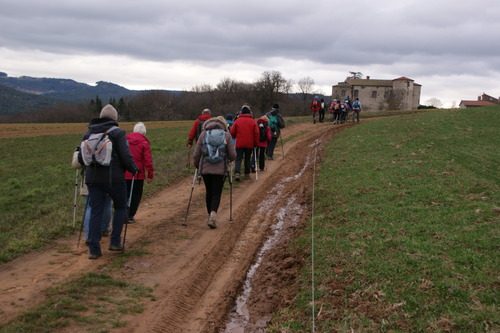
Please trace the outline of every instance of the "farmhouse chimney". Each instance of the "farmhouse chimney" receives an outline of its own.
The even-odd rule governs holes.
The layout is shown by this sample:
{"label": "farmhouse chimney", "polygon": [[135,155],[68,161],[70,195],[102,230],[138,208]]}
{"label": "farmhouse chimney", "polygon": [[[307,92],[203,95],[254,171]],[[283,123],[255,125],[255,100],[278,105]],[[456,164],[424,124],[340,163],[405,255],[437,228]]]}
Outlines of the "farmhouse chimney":
{"label": "farmhouse chimney", "polygon": [[366,79],[369,80],[370,78],[370,76],[367,76]]}

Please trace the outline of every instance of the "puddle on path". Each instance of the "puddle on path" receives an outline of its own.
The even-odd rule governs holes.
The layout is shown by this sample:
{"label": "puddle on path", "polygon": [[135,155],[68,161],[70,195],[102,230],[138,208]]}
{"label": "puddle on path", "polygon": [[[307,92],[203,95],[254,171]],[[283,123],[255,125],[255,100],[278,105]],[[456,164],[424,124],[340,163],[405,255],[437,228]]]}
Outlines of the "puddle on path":
{"label": "puddle on path", "polygon": [[[225,328],[225,333],[243,333],[250,319],[247,304],[249,298],[252,291],[251,279],[261,264],[265,255],[276,243],[280,238],[282,230],[286,227],[296,225],[300,218],[303,212],[303,207],[296,203],[298,197],[294,195],[289,198],[286,205],[279,210],[276,214],[277,222],[273,225],[274,231],[272,236],[268,238],[260,250],[256,261],[251,267],[248,272],[244,283],[244,287],[243,291],[236,301],[236,307],[230,315],[230,319]],[[307,156],[305,164],[296,175],[285,178],[275,187],[264,201],[262,201],[259,207],[259,212],[271,211],[270,207],[282,193],[283,190],[289,182],[300,178],[312,161],[311,154],[313,150],[311,148],[311,152]],[[259,327],[252,326],[253,332],[264,332],[268,323],[264,321],[259,321]],[[312,147],[318,143],[316,142],[311,145]]]}

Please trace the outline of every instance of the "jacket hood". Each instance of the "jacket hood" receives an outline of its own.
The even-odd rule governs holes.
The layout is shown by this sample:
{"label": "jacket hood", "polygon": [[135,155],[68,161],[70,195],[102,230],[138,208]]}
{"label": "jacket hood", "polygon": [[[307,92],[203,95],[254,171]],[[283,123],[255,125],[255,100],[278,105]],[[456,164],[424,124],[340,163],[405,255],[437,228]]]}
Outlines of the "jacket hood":
{"label": "jacket hood", "polygon": [[133,132],[126,135],[128,142],[133,145],[138,144],[139,144],[146,141],[149,142],[149,140],[142,134],[135,132]]}
{"label": "jacket hood", "polygon": [[201,114],[198,118],[198,120],[206,121],[206,120],[211,118],[211,115],[208,113],[205,113]]}
{"label": "jacket hood", "polygon": [[88,126],[90,133],[101,133],[106,131],[113,126],[118,126],[118,123],[114,120],[110,118],[104,117],[102,118],[96,118],[91,120]]}
{"label": "jacket hood", "polygon": [[225,131],[227,131],[227,123],[222,119],[218,117],[216,118],[211,118],[207,120],[203,123],[203,129],[206,130],[214,129],[219,128],[217,129],[222,129]]}

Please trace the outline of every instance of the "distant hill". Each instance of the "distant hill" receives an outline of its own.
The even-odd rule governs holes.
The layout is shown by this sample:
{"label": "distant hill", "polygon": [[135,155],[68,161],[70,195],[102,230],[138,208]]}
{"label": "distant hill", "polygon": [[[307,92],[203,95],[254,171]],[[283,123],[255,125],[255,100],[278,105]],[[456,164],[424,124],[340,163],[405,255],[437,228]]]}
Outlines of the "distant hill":
{"label": "distant hill", "polygon": [[62,101],[69,102],[80,102],[95,99],[97,95],[103,102],[107,102],[112,98],[118,99],[138,93],[138,91],[129,90],[121,86],[112,83],[101,81],[94,86],[68,79],[48,78],[38,78],[26,76],[16,77],[10,77],[5,73],[0,72],[0,114],[12,114],[27,111],[33,111]]}
{"label": "distant hill", "polygon": [[26,93],[17,90],[0,84],[0,114],[14,114],[22,112],[26,112],[35,110],[51,106],[61,102],[44,96]]}

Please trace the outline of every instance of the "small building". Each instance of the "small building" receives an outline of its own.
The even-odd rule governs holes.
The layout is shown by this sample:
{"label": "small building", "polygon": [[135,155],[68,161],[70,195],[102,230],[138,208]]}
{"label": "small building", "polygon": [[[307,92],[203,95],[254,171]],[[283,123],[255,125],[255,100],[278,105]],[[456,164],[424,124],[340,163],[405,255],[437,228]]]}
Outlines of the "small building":
{"label": "small building", "polygon": [[495,98],[484,93],[480,96],[479,95],[477,100],[462,100],[459,105],[459,108],[468,108],[484,106],[496,105],[500,105],[500,99]]}
{"label": "small building", "polygon": [[332,86],[332,99],[343,99],[348,97],[352,99],[359,98],[364,110],[409,110],[418,109],[421,91],[421,85],[416,83],[411,78],[403,77],[391,80],[370,79],[368,75],[365,79],[357,79],[347,78],[344,82],[340,82],[336,85]]}

